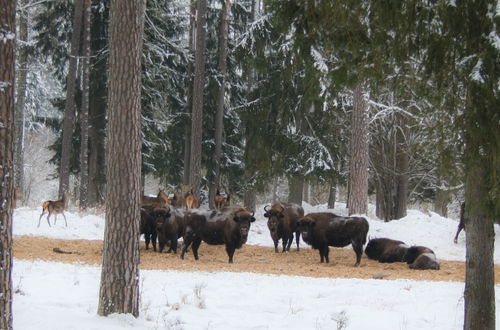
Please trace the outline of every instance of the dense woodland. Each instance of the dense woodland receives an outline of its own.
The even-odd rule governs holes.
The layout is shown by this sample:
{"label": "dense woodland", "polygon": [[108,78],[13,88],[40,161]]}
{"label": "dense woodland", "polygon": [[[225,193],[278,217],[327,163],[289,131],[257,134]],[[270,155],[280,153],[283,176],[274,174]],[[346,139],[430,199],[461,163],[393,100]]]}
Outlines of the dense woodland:
{"label": "dense woodland", "polygon": [[[366,213],[369,197],[376,205],[376,217],[388,221],[405,217],[408,203],[433,203],[435,212],[445,216],[451,201],[466,201],[468,260],[482,259],[485,263],[467,273],[465,328],[494,328],[494,306],[491,244],[476,244],[491,236],[494,221],[500,219],[500,5],[495,1],[382,1],[178,0],[168,1],[146,0],[143,14],[139,4],[135,9],[144,22],[142,41],[123,48],[116,61],[128,58],[140,45],[140,140],[142,144],[140,164],[143,188],[146,176],[157,179],[161,188],[179,193],[188,186],[205,203],[210,205],[217,188],[252,211],[260,195],[299,203],[306,201],[335,203],[339,190],[346,191],[349,213]],[[113,79],[110,72],[112,48],[110,19],[114,2],[97,0],[17,1],[14,156],[15,187],[26,204],[33,186],[25,179],[29,169],[23,159],[29,155],[30,139],[41,139],[49,127],[57,137],[50,147],[55,153],[51,160],[58,172],[43,174],[59,180],[59,197],[69,190],[81,210],[102,205],[109,194],[109,167],[110,129],[111,85],[130,85],[126,74]],[[130,41],[137,31],[117,30],[115,40]],[[470,294],[478,282],[487,284],[489,295]],[[5,56],[0,47],[0,64],[7,63]],[[0,42],[7,39],[0,24]],[[277,188],[285,186],[286,190],[277,196]],[[471,308],[480,300],[483,309]]]}

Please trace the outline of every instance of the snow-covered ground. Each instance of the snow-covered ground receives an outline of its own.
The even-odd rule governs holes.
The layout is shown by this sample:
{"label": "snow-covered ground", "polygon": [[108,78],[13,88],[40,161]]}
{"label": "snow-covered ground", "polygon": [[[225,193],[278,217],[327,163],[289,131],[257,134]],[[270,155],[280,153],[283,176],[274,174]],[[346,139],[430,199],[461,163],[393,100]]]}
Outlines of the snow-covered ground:
{"label": "snow-covered ground", "polygon": [[[463,282],[430,282],[403,280],[318,279],[305,277],[215,272],[141,271],[141,310],[138,320],[126,314],[104,318],[96,315],[100,274],[100,268],[86,265],[14,260],[13,278],[14,288],[14,329],[23,329],[232,329],[461,329],[463,320]],[[458,244],[452,244],[457,225],[456,220],[441,217],[433,212],[428,214],[409,209],[407,218],[386,223],[375,219],[370,219],[369,237],[387,237],[432,248],[439,259],[465,260],[465,234],[461,233]],[[48,227],[45,216],[37,229],[40,209],[19,208],[14,212],[14,235],[28,235],[70,239],[102,239],[104,230],[104,217],[94,215],[82,215],[66,212],[69,227],[65,227],[63,217],[59,216],[56,226]],[[248,244],[272,246],[261,205],[256,214],[257,221],[252,226]],[[314,206],[304,204],[305,212],[326,211],[326,205]],[[338,202],[338,209],[330,210],[338,214],[345,214],[345,208]],[[500,263],[499,244],[495,248],[495,263]],[[495,225],[496,237],[500,237],[500,229]],[[497,316],[497,327],[500,327],[500,317]],[[500,289],[497,284],[497,298]]]}

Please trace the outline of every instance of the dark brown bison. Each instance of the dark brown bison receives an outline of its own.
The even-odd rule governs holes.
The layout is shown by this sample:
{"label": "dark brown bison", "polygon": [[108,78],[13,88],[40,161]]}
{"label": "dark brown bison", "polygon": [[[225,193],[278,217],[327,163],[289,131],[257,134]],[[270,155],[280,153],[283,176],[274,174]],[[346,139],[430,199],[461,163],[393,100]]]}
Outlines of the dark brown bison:
{"label": "dark brown bison", "polygon": [[219,210],[225,208],[225,207],[229,207],[230,203],[230,197],[229,193],[225,198],[222,194],[221,196],[219,189],[217,189],[216,194],[214,197],[214,203],[215,209]]}
{"label": "dark brown bison", "polygon": [[369,225],[366,219],[361,217],[344,217],[338,216],[332,213],[322,212],[324,213],[311,213],[307,215],[299,220],[299,229],[302,235],[303,240],[314,248],[319,250],[321,262],[329,263],[329,246],[338,247],[344,247],[351,244],[356,254],[356,261],[355,266],[359,266],[363,250],[363,246],[366,242],[366,237],[369,229]]}
{"label": "dark brown bison", "polygon": [[370,259],[377,260],[382,263],[402,262],[406,261],[406,254],[409,247],[408,245],[401,241],[384,238],[378,238],[374,239],[370,239],[365,249],[365,253]]}
{"label": "dark brown bison", "polygon": [[[156,223],[156,219],[152,214],[155,209],[151,207],[147,208],[141,208],[140,230],[140,234],[144,234],[146,249],[147,251],[149,248],[149,243],[152,242],[153,250],[156,251],[156,242],[157,238]],[[168,209],[166,212],[168,213]]]}
{"label": "dark brown bison", "polygon": [[304,210],[300,205],[292,203],[277,203],[271,206],[268,205],[264,207],[264,216],[268,218],[267,224],[270,232],[271,237],[273,240],[275,248],[275,252],[278,253],[278,244],[280,239],[282,239],[282,245],[283,249],[282,252],[286,252],[290,250],[290,247],[293,241],[293,236],[295,232],[297,251],[299,251],[300,232],[298,229],[298,220],[304,216]]}
{"label": "dark brown bison", "polygon": [[461,203],[460,214],[460,219],[455,237],[454,238],[454,243],[456,244],[460,232],[465,229],[465,220],[464,216],[465,212],[465,202],[463,202]]}
{"label": "dark brown bison", "polygon": [[156,218],[156,229],[158,237],[159,247],[159,253],[163,252],[165,245],[169,245],[169,250],[166,252],[168,253],[172,252],[176,254],[178,245],[178,239],[183,236],[184,230],[184,210],[171,207],[169,212],[165,209],[158,209],[154,211],[152,215]]}
{"label": "dark brown bison", "polygon": [[432,269],[439,270],[440,268],[439,264],[434,253],[431,249],[421,246],[413,246],[408,249],[406,256],[406,261],[408,265],[409,263],[409,268],[414,269],[422,269],[420,270],[428,269]]}
{"label": "dark brown bison", "polygon": [[198,261],[198,249],[202,241],[210,245],[225,245],[229,259],[229,263],[233,263],[233,257],[235,250],[240,248],[246,243],[251,223],[255,221],[253,214],[240,207],[234,207],[220,210],[206,211],[195,211],[187,213],[185,217],[184,245],[181,254],[181,259],[184,259],[184,254],[191,244],[194,257]]}

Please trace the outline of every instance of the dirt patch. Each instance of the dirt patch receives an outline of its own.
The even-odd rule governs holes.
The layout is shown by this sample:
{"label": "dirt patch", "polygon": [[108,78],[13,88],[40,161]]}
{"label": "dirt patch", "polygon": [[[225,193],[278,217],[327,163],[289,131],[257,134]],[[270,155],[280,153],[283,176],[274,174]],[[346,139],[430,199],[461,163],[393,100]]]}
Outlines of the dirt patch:
{"label": "dirt patch", "polygon": [[[458,281],[463,282],[465,278],[465,266],[464,262],[444,261],[440,260],[441,270],[412,270],[404,263],[383,264],[368,259],[363,255],[361,267],[353,267],[355,260],[355,255],[352,249],[330,248],[330,264],[320,264],[318,251],[307,248],[298,251],[294,250],[289,253],[275,253],[274,248],[245,245],[234,253],[234,264],[228,264],[228,259],[224,246],[212,246],[202,243],[199,250],[200,260],[195,261],[191,253],[187,253],[184,260],[179,259],[179,255],[155,252],[145,249],[144,241],[140,243],[141,254],[140,269],[148,269],[190,271],[205,271],[250,272],[268,274],[297,275],[311,277],[346,278],[408,279],[436,281]],[[103,241],[81,240],[65,240],[26,236],[14,236],[14,258],[32,260],[36,259],[68,263],[73,263],[77,262],[92,265],[101,265]],[[500,266],[495,266],[495,282],[500,284]],[[58,253],[53,251],[54,248],[73,253]]]}

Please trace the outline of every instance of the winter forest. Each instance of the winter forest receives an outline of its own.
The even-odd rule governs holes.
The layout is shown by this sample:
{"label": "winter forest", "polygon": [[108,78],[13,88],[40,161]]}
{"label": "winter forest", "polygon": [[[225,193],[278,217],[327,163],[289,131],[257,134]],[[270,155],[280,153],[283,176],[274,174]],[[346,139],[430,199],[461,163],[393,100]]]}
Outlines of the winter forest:
{"label": "winter forest", "polygon": [[[64,201],[59,208],[82,216],[95,213],[105,219],[100,287],[97,314],[127,313],[139,317],[139,258],[144,251],[139,235],[144,233],[139,221],[145,198],[165,194],[168,200],[194,197],[202,211],[216,209],[217,195],[251,213],[255,228],[270,215],[262,207],[284,201],[301,205],[311,212],[339,209],[345,216],[362,215],[388,225],[409,217],[410,210],[433,212],[443,218],[459,218],[461,204],[466,236],[464,248],[463,329],[495,329],[495,292],[495,223],[500,223],[500,2],[496,0],[375,1],[323,0],[142,0],[138,1],[68,0],[0,0],[0,329],[12,329],[16,314],[12,312],[13,283],[12,279],[15,209],[33,210],[37,221],[43,201]],[[421,230],[417,225],[408,227],[409,232]]]}

